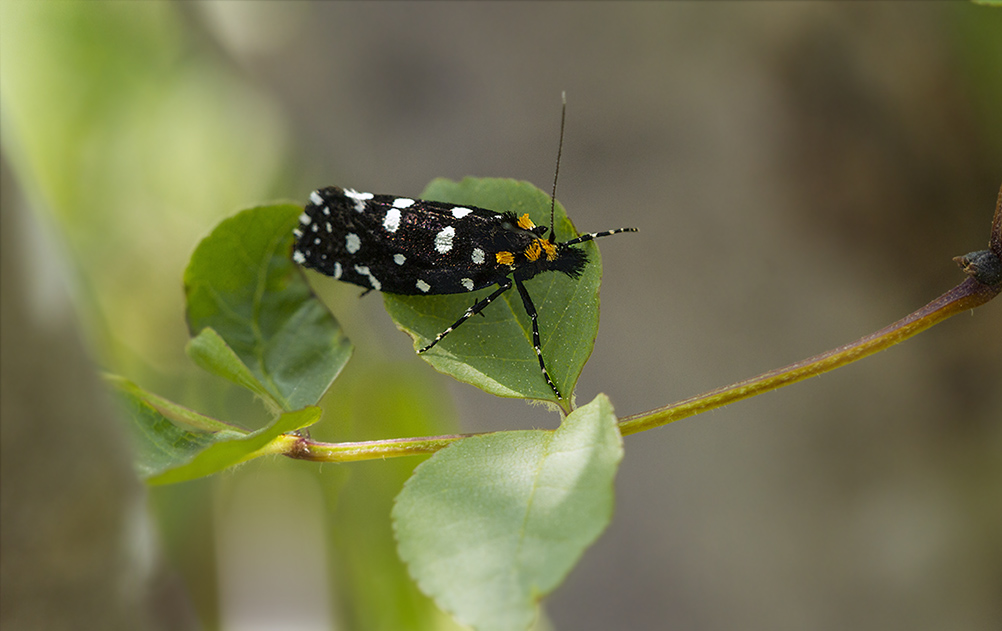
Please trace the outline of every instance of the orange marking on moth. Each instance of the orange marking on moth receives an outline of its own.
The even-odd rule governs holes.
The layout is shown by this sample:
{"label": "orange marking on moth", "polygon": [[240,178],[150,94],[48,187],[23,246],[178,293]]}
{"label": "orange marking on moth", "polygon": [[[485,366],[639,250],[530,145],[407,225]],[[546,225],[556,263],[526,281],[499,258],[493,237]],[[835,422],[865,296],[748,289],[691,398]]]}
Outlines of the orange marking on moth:
{"label": "orange marking on moth", "polygon": [[531,244],[524,249],[524,254],[529,261],[535,261],[539,258],[542,253],[542,248],[539,242],[541,240],[537,239],[529,243]]}
{"label": "orange marking on moth", "polygon": [[518,227],[524,230],[530,230],[536,226],[529,217],[527,213],[519,217],[517,223]]}
{"label": "orange marking on moth", "polygon": [[538,241],[545,252],[548,261],[554,261],[557,257],[557,249],[556,245],[547,240],[543,239],[539,239]]}
{"label": "orange marking on moth", "polygon": [[514,256],[511,252],[505,251],[501,251],[496,253],[495,257],[498,264],[501,265],[513,266],[514,262]]}

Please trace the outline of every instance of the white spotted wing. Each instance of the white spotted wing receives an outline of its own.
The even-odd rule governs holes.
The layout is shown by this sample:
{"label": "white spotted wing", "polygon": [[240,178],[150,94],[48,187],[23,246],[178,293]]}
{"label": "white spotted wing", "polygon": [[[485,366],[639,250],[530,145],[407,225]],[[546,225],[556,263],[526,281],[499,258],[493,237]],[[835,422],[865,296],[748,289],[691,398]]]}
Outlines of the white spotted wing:
{"label": "white spotted wing", "polygon": [[511,272],[511,268],[497,261],[496,254],[503,251],[520,252],[537,236],[516,226],[514,215],[477,208],[328,187],[314,192],[300,219],[293,258],[296,262],[330,276],[367,288],[391,293],[412,295],[464,293],[496,284]]}

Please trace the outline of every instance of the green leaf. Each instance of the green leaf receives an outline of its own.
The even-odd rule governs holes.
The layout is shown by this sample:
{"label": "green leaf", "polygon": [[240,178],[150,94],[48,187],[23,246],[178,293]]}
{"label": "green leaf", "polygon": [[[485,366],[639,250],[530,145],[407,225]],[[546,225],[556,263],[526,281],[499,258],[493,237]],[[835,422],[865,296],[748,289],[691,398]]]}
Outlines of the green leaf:
{"label": "green leaf", "polygon": [[[483,317],[472,318],[421,357],[439,371],[499,396],[557,401],[541,374],[532,344],[531,323],[517,292],[513,289],[503,295],[482,312]],[[538,323],[544,359],[551,377],[565,397],[570,397],[583,367],[591,353],[598,328],[599,286],[601,278],[601,257],[593,242],[581,245],[588,254],[589,263],[581,277],[574,280],[558,272],[542,274],[525,283],[539,314]],[[431,182],[422,195],[423,199],[529,214],[536,225],[550,225],[550,196],[529,183],[506,179],[486,179],[466,178],[459,183],[440,178]],[[491,293],[493,287],[471,294],[431,296],[383,295],[386,308],[398,327],[413,336],[415,349],[422,347],[450,325],[477,300]],[[568,240],[577,234],[561,205],[556,203],[557,240]]]}
{"label": "green leaf", "polygon": [[585,550],[607,526],[613,510],[613,480],[624,450],[610,401],[601,394],[594,401],[570,414],[558,429],[504,432],[468,438],[442,450],[418,467],[397,499],[392,515],[400,553],[420,588],[460,621],[482,631],[527,629],[537,614],[537,602],[561,583]]}
{"label": "green leaf", "polygon": [[123,393],[140,399],[151,406],[159,413],[176,425],[189,431],[200,433],[233,432],[233,436],[244,435],[248,432],[241,428],[204,415],[165,399],[142,388],[130,381],[120,376],[111,374],[105,374],[104,379],[110,385]]}
{"label": "green leaf", "polygon": [[135,466],[141,477],[148,478],[188,462],[200,452],[218,440],[230,440],[245,437],[248,432],[197,413],[146,391],[130,381],[110,374],[106,379],[116,390],[123,408],[132,426],[136,453]]}
{"label": "green leaf", "polygon": [[260,397],[275,410],[281,410],[281,405],[275,399],[270,391],[261,383],[215,330],[210,327],[204,327],[199,334],[190,340],[186,347],[186,352],[195,364],[212,373],[223,377],[234,383],[251,391]]}
{"label": "green leaf", "polygon": [[273,423],[267,427],[252,433],[197,413],[146,391],[122,377],[111,375],[105,378],[117,390],[121,402],[132,424],[136,453],[136,467],[140,475],[151,484],[167,484],[185,481],[212,474],[258,456],[273,453],[286,453],[288,440],[283,435],[310,426],[320,418],[320,408],[312,407],[282,415]]}
{"label": "green leaf", "polygon": [[[305,280],[291,260],[292,231],[303,208],[288,203],[248,209],[222,222],[196,248],[185,274],[188,325],[194,339],[188,351],[200,366],[261,394],[261,389],[285,411],[317,403],[349,359],[353,347],[343,334],[338,323],[311,291]],[[247,369],[238,369],[228,355],[226,346]],[[211,328],[215,334],[201,335],[205,328]],[[248,380],[248,370],[254,381]]]}
{"label": "green leaf", "polygon": [[235,438],[214,441],[183,464],[163,471],[147,479],[147,483],[156,485],[182,482],[213,474],[256,457],[276,453],[285,453],[287,449],[287,439],[284,435],[312,425],[320,419],[321,409],[313,405],[296,411],[285,413],[269,426],[255,432]]}

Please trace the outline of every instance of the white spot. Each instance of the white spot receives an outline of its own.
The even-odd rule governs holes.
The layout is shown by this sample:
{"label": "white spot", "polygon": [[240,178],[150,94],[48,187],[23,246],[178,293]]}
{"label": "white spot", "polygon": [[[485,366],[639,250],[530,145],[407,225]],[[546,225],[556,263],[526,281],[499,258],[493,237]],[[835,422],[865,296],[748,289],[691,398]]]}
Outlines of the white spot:
{"label": "white spot", "polygon": [[372,199],[374,196],[370,193],[359,193],[358,191],[349,188],[344,190],[344,196],[355,200],[354,209],[358,212],[364,211],[365,207],[365,201]]}
{"label": "white spot", "polygon": [[475,285],[472,279],[468,278],[464,278],[459,282],[465,287],[467,291],[473,291]]}
{"label": "white spot", "polygon": [[310,216],[304,212],[300,215],[299,220],[302,225],[308,225],[310,224],[312,220]]}
{"label": "white spot", "polygon": [[321,239],[319,238],[315,238],[314,240],[314,244],[316,245],[320,245],[321,243]]}
{"label": "white spot", "polygon": [[392,204],[394,208],[401,209],[405,209],[411,206],[415,203],[415,200],[407,198],[396,198]]}
{"label": "white spot", "polygon": [[329,221],[325,223],[326,230],[329,234],[333,232],[333,227],[332,225]]}
{"label": "white spot", "polygon": [[330,216],[330,210],[328,206],[324,206],[323,209],[323,214],[326,216]]}
{"label": "white spot", "polygon": [[310,195],[310,201],[316,205],[322,205],[324,200],[319,193],[319,191],[313,191]]}
{"label": "white spot", "polygon": [[451,212],[455,218],[460,219],[471,213],[472,211],[471,209],[463,207],[454,207]]}
{"label": "white spot", "polygon": [[453,239],[455,235],[455,230],[452,226],[448,226],[436,235],[435,240],[435,249],[441,254],[446,254],[453,248]]}
{"label": "white spot", "polygon": [[405,263],[406,259],[405,255],[401,254],[397,253],[399,254],[395,254],[393,258],[395,263],[398,265],[402,265]]}
{"label": "white spot", "polygon": [[355,265],[354,270],[359,274],[368,277],[371,285],[374,290],[379,291],[381,288],[381,283],[376,279],[367,266],[363,266]]}
{"label": "white spot", "polygon": [[292,257],[295,263],[300,264],[305,264],[306,259],[303,253],[299,250],[295,250]]}
{"label": "white spot", "polygon": [[343,272],[341,264],[339,262],[335,262],[334,267],[333,279],[339,279],[342,275]]}
{"label": "white spot", "polygon": [[360,193],[354,189],[348,188],[344,190],[345,196],[354,199],[365,201],[369,200],[373,198],[373,194],[364,192]]}
{"label": "white spot", "polygon": [[[399,208],[391,208],[387,212],[383,222],[383,227],[389,232],[394,233],[400,228],[401,214]],[[398,199],[397,202],[402,201]],[[394,202],[395,206],[396,202]]]}
{"label": "white spot", "polygon": [[478,248],[474,248],[471,258],[473,263],[478,264],[483,264],[485,260],[485,253],[482,249]]}
{"label": "white spot", "polygon": [[302,237],[303,235],[302,231],[298,228],[295,228],[293,232],[294,236],[298,238]]}
{"label": "white spot", "polygon": [[345,240],[345,246],[347,251],[352,254],[356,253],[360,249],[361,243],[360,239],[358,235],[354,233],[347,233]]}
{"label": "white spot", "polygon": [[416,287],[421,291],[426,293],[432,288],[429,284],[423,280],[419,279],[416,283]]}

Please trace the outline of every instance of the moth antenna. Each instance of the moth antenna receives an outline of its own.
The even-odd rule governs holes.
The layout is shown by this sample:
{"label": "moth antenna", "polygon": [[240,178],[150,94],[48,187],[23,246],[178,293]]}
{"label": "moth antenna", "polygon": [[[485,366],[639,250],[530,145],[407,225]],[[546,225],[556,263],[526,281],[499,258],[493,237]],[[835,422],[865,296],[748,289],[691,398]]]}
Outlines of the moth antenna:
{"label": "moth antenna", "polygon": [[551,244],[555,244],[555,227],[554,223],[555,211],[555,197],[561,157],[566,113],[566,91],[562,91],[562,108],[560,132],[554,180],[551,197],[551,215],[549,241]]}

